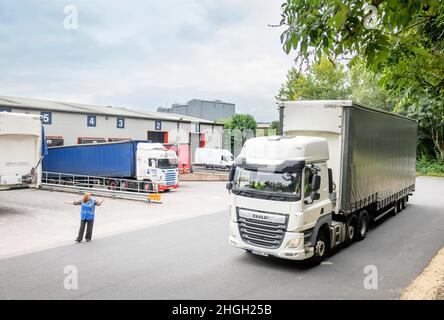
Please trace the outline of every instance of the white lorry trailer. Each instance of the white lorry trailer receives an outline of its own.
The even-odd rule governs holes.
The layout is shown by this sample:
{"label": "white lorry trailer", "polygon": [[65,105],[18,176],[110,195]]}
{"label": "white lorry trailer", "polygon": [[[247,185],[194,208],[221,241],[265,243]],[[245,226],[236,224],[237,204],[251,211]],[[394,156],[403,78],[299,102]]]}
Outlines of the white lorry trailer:
{"label": "white lorry trailer", "polygon": [[415,188],[415,170],[417,122],[400,115],[365,107],[352,102],[353,101],[300,101],[283,103],[280,107],[284,136],[262,137],[247,140],[230,173],[230,181],[226,187],[231,191],[230,204],[230,227],[229,244],[256,254],[296,260],[309,259],[317,265],[335,247],[364,239],[367,233],[369,222],[376,220],[389,213],[396,214],[406,206],[409,197]]}
{"label": "white lorry trailer", "polygon": [[42,123],[40,115],[19,114],[6,112],[0,112],[0,190],[6,190],[14,188],[29,187],[39,188],[41,181],[42,128]]}
{"label": "white lorry trailer", "polygon": [[207,167],[229,169],[234,163],[234,157],[232,153],[227,149],[205,148],[197,148],[195,152],[195,160],[194,165],[201,165]]}

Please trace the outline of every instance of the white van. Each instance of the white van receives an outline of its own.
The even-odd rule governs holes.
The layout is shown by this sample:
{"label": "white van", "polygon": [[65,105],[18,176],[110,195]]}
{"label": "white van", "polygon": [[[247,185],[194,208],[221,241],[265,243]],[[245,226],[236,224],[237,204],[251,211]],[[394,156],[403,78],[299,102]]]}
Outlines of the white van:
{"label": "white van", "polygon": [[195,154],[195,165],[201,165],[206,167],[219,168],[227,168],[231,167],[234,163],[234,157],[232,153],[228,150],[224,149],[206,148],[197,148]]}

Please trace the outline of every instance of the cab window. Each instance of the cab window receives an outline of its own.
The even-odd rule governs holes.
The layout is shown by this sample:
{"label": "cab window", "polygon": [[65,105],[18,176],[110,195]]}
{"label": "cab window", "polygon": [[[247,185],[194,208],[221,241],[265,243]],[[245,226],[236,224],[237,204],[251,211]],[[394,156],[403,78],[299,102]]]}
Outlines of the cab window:
{"label": "cab window", "polygon": [[306,167],[304,171],[304,198],[305,198],[309,197],[312,190],[311,187],[312,179],[316,172],[313,169]]}

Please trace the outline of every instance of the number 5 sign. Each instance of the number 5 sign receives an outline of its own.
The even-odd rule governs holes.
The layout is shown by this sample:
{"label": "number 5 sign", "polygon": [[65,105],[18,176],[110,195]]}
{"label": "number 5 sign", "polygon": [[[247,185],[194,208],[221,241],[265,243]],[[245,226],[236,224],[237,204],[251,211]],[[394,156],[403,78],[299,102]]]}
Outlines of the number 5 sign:
{"label": "number 5 sign", "polygon": [[43,124],[47,124],[48,125],[52,124],[52,112],[41,112],[42,120],[43,120]]}
{"label": "number 5 sign", "polygon": [[96,116],[94,115],[88,115],[87,118],[87,126],[90,127],[96,127]]}

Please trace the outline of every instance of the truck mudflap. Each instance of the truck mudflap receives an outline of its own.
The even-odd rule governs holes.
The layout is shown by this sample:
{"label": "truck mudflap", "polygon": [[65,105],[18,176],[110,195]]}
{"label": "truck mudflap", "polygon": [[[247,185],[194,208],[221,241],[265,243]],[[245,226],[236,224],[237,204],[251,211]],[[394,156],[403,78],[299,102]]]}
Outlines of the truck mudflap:
{"label": "truck mudflap", "polygon": [[[276,249],[269,249],[251,245],[243,241],[239,232],[239,227],[237,222],[230,221],[230,227],[229,244],[233,246],[247,251],[253,254],[264,256],[269,256],[292,260],[304,260],[313,256],[314,251],[313,247],[306,247],[304,241],[304,233],[286,232],[282,245]],[[289,246],[290,242],[294,242],[297,244],[293,247]]]}

